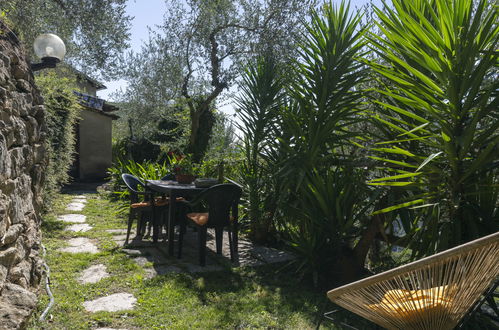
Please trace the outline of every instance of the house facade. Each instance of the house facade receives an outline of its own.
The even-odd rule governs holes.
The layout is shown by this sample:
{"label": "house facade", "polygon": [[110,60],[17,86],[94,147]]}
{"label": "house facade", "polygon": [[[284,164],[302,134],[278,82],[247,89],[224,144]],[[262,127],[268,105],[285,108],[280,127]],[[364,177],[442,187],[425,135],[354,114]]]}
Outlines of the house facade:
{"label": "house facade", "polygon": [[107,177],[107,170],[112,164],[112,121],[119,117],[111,113],[119,109],[117,107],[97,97],[96,92],[107,87],[82,73],[76,72],[77,82],[80,92],[74,92],[78,96],[83,109],[80,115],[81,118],[75,128],[76,141],[74,162],[70,174],[75,180],[86,181],[94,181],[101,180]]}

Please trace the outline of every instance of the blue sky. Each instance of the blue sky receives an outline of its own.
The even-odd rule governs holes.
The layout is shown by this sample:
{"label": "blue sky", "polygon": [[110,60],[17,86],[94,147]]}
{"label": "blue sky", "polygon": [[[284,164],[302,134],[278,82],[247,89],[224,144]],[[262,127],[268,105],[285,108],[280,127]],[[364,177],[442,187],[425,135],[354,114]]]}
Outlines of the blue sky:
{"label": "blue sky", "polygon": [[[131,32],[131,49],[135,51],[139,51],[143,42],[148,39],[148,27],[154,29],[156,25],[162,24],[163,16],[167,9],[167,1],[163,0],[128,0],[127,7],[127,14],[133,17]],[[98,92],[98,96],[107,100],[112,100],[110,95],[117,90],[126,88],[126,81],[122,80],[115,81],[109,81],[104,83],[107,87],[107,89]],[[368,0],[351,0],[351,8],[360,7],[369,2]],[[379,0],[374,0],[373,3],[378,5],[382,2]],[[332,1],[336,3],[340,1]]]}

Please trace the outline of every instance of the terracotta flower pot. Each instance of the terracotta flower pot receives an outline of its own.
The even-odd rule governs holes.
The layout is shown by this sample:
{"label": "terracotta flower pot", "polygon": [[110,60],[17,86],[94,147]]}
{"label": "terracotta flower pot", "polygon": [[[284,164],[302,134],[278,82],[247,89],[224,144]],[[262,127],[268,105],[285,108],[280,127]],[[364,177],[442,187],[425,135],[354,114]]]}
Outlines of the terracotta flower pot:
{"label": "terracotta flower pot", "polygon": [[185,184],[189,184],[191,183],[195,180],[195,176],[190,174],[176,174],[176,180],[178,183]]}

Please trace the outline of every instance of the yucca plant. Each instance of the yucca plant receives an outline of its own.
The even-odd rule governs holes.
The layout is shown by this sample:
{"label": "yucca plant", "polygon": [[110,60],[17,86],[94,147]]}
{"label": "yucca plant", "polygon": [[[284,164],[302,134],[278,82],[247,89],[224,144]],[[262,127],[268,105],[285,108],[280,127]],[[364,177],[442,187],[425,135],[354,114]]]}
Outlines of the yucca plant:
{"label": "yucca plant", "polygon": [[368,248],[383,221],[368,217],[373,209],[375,191],[366,186],[366,170],[353,168],[353,145],[350,140],[360,133],[353,131],[354,124],[361,120],[362,93],[358,88],[366,76],[364,65],[357,59],[364,54],[362,35],[364,31],[359,25],[361,18],[359,14],[350,14],[349,5],[343,2],[338,6],[325,4],[321,12],[315,12],[306,28],[300,50],[300,57],[293,66],[294,79],[288,89],[290,100],[281,117],[281,134],[272,155],[279,166],[277,173],[279,181],[279,214],[276,225],[298,256],[296,264],[303,274],[312,274],[316,285],[321,275],[331,284],[350,281],[362,275]]}
{"label": "yucca plant", "polygon": [[412,247],[418,255],[445,249],[498,230],[499,222],[499,107],[497,74],[493,74],[498,62],[497,48],[499,39],[498,6],[485,0],[393,0],[393,9],[384,4],[384,10],[375,9],[378,18],[377,25],[382,35],[370,35],[371,47],[380,60],[370,62],[370,66],[380,77],[377,92],[385,97],[374,101],[382,110],[371,113],[381,131],[386,133],[386,140],[377,143],[375,159],[382,161],[387,176],[370,181],[372,185],[396,187],[406,198],[378,212],[387,212],[409,207],[414,216],[411,228],[406,228],[413,237]]}
{"label": "yucca plant", "polygon": [[283,79],[273,55],[270,51],[268,53],[257,59],[255,63],[249,63],[242,77],[241,91],[236,100],[237,113],[239,121],[237,126],[241,133],[241,151],[244,157],[240,167],[240,180],[245,186],[245,202],[250,228],[250,235],[257,241],[266,241],[270,232],[272,211],[264,201],[272,194],[274,178],[274,173],[270,173],[267,155],[276,138],[276,128],[280,109],[284,102]]}

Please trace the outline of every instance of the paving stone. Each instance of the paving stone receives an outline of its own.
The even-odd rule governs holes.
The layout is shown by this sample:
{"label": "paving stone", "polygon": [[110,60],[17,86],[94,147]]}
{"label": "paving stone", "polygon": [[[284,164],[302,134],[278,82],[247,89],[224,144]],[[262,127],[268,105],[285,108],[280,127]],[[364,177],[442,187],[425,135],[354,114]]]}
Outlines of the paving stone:
{"label": "paving stone", "polygon": [[272,248],[263,247],[259,246],[255,246],[250,250],[251,254],[259,259],[263,259],[267,263],[275,263],[293,260],[294,256],[291,254],[284,251],[280,251]]}
{"label": "paving stone", "polygon": [[66,215],[62,215],[58,216],[58,220],[69,223],[84,223],[86,220],[86,216],[81,214],[64,214]]}
{"label": "paving stone", "polygon": [[137,300],[132,294],[126,293],[118,293],[103,297],[90,301],[85,301],[83,304],[84,308],[89,312],[95,312],[104,311],[113,312],[133,309],[135,304],[136,304]]}
{"label": "paving stone", "polygon": [[66,208],[67,211],[82,211],[85,206],[85,204],[81,203],[74,203],[72,202],[68,204]]}
{"label": "paving stone", "polygon": [[[131,238],[129,240],[127,247],[130,248],[141,248],[154,247],[154,243],[151,241],[147,241],[139,239],[133,239],[135,238],[131,236]],[[121,239],[114,240],[117,245],[123,246],[125,242],[125,238]]]}
{"label": "paving stone", "polygon": [[141,254],[141,256],[136,257],[132,260],[140,266],[143,266],[148,263],[151,262],[156,265],[165,264],[169,262],[169,260],[164,256],[156,250],[155,252],[151,253],[145,253]]}
{"label": "paving stone", "polygon": [[87,202],[87,200],[86,199],[76,198],[72,200],[71,199],[71,203],[79,203],[86,204]]}
{"label": "paving stone", "polygon": [[107,269],[105,265],[101,264],[97,264],[99,265],[94,265],[84,270],[78,280],[81,283],[85,284],[92,283],[96,283],[100,281],[100,280],[104,278],[109,277],[109,273],[107,273]]}
{"label": "paving stone", "polygon": [[142,255],[142,254],[141,250],[137,249],[122,249],[123,252],[130,256],[138,256]]}
{"label": "paving stone", "polygon": [[198,264],[192,264],[188,263],[190,264],[186,264],[186,269],[187,267],[188,272],[193,273],[212,272],[217,271],[221,271],[225,269],[223,266],[217,265],[207,265],[203,267]]}
{"label": "paving stone", "polygon": [[57,250],[61,252],[76,253],[89,253],[94,254],[99,252],[98,248],[90,241],[90,239],[83,237],[79,237],[77,238],[73,238],[69,240],[68,241],[69,247],[61,248]]}
{"label": "paving stone", "polygon": [[173,273],[177,274],[179,273],[183,273],[184,271],[183,269],[176,266],[160,265],[161,266],[157,266],[149,268],[145,268],[146,276],[147,279],[150,279],[154,277],[159,275],[163,275]]}
{"label": "paving stone", "polygon": [[66,227],[65,229],[69,231],[78,232],[86,232],[92,229],[93,227],[88,224],[84,223],[80,223],[82,224],[76,224]]}
{"label": "paving stone", "polygon": [[88,198],[84,195],[77,195],[73,197],[76,199],[86,199]]}

